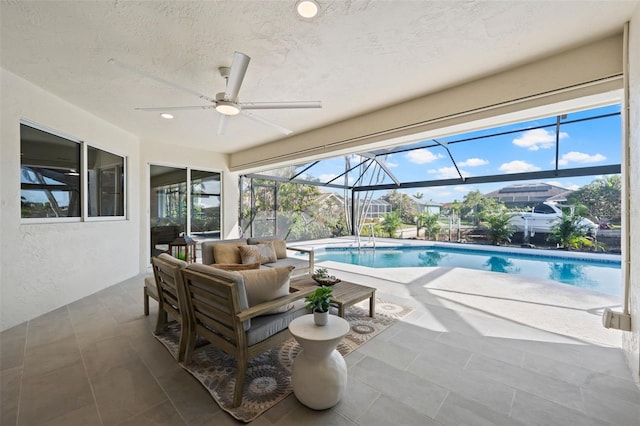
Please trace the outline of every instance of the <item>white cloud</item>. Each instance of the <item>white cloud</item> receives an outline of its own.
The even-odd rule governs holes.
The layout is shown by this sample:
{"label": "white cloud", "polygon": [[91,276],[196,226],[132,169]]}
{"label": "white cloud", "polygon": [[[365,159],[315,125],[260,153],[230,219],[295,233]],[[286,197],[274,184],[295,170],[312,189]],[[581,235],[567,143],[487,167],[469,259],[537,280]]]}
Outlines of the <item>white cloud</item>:
{"label": "white cloud", "polygon": [[[565,154],[558,160],[558,165],[566,165],[570,162],[579,163],[591,163],[600,162],[606,160],[605,156],[601,154],[597,154],[591,155],[584,153],[572,151]],[[552,164],[556,163],[552,160]]]}
{"label": "white cloud", "polygon": [[452,189],[457,192],[470,192],[470,189],[468,187],[462,186],[457,186]]}
{"label": "white cloud", "polygon": [[481,166],[489,164],[489,161],[484,159],[476,158],[470,158],[462,162],[458,163],[459,166],[464,167],[474,167]]}
{"label": "white cloud", "polygon": [[[426,172],[430,174],[435,174],[437,179],[446,179],[459,178],[460,176],[454,166],[444,167],[437,169],[430,169]],[[460,170],[462,176],[466,177],[470,176],[470,174],[464,170]]]}
{"label": "white cloud", "polygon": [[515,160],[510,162],[502,164],[499,168],[499,170],[508,173],[518,173],[534,171],[540,170],[540,168],[524,161],[519,160]]}
{"label": "white cloud", "polygon": [[[518,138],[513,139],[513,144],[520,147],[526,148],[532,151],[536,151],[540,149],[548,149],[554,147],[556,138],[555,133],[549,131],[545,129],[532,129],[526,131]],[[568,133],[561,131],[559,135],[560,139],[564,139],[568,137]]]}
{"label": "white cloud", "polygon": [[388,162],[384,162],[385,165],[390,168],[394,168],[399,166],[399,164],[398,163]]}
{"label": "white cloud", "polygon": [[323,182],[327,182],[335,178],[337,176],[334,174],[322,174],[318,176],[319,181],[325,183]]}
{"label": "white cloud", "polygon": [[421,149],[417,150],[414,150],[407,153],[406,156],[407,160],[413,163],[418,164],[424,164],[433,162],[442,157],[440,154],[436,155],[430,151],[426,149]]}
{"label": "white cloud", "polygon": [[436,196],[440,197],[444,195],[448,195],[452,194],[448,187],[431,187],[429,188],[425,188],[425,197],[431,197]]}

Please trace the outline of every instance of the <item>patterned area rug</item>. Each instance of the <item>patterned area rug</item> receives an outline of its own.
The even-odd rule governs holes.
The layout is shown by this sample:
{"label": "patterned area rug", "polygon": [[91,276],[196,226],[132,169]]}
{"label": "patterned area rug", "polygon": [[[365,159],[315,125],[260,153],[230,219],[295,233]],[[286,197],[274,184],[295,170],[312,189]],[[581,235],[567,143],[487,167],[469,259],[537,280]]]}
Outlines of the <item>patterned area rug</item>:
{"label": "patterned area rug", "polygon": [[[285,398],[292,392],[291,377],[291,367],[293,361],[301,348],[295,339],[291,338],[279,346],[265,352],[249,361],[245,383],[242,404],[235,408],[231,408],[231,397],[235,386],[236,360],[211,345],[196,350],[191,363],[183,367],[201,382],[221,408],[239,421],[250,422],[267,410]],[[351,330],[339,345],[337,349],[344,357],[390,326],[400,318],[410,313],[413,309],[376,299],[376,318],[368,317],[368,300],[346,309],[344,318],[351,324]],[[167,328],[163,334],[154,336],[176,357],[179,339],[180,325],[176,324]]]}

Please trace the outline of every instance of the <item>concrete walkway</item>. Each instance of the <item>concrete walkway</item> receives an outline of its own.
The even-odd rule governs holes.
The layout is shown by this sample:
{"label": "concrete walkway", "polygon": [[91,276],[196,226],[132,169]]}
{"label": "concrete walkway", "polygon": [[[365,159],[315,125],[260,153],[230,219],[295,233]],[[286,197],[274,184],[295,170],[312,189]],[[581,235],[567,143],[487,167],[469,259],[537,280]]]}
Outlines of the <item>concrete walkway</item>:
{"label": "concrete walkway", "polygon": [[[473,314],[479,332],[491,332],[503,337],[516,337],[509,334],[509,325],[521,325],[567,337],[615,347],[621,347],[621,331],[605,329],[602,325],[602,313],[605,308],[621,310],[621,298],[547,280],[534,279],[523,276],[460,268],[425,267],[405,268],[371,268],[330,261],[316,262],[316,266],[328,267],[331,273],[341,278],[378,288],[379,292],[393,295],[416,307],[425,309],[440,308],[454,310],[461,315]],[[334,238],[304,242],[300,247],[315,248],[335,246],[358,247],[353,238]],[[424,245],[425,241],[384,239],[379,237],[376,241],[377,247],[401,244],[410,245]],[[454,324],[438,323],[433,324],[434,330],[441,331],[462,326],[459,320]],[[503,330],[496,329],[495,324],[486,329],[476,322],[492,324],[500,320]],[[362,246],[371,246],[372,242],[366,238],[361,238]]]}

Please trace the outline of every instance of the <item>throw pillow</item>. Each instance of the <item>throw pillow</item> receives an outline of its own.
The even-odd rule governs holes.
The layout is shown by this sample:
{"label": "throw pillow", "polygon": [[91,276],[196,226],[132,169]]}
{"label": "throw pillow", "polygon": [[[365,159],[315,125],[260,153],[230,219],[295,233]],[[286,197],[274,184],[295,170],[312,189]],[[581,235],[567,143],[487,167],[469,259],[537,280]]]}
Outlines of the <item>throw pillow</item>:
{"label": "throw pillow", "polygon": [[[285,296],[289,294],[290,274],[294,268],[291,266],[276,267],[265,269],[241,271],[235,272],[243,276],[249,306],[253,306]],[[273,309],[265,314],[272,314],[286,312],[292,308],[294,304],[286,304],[288,305]]]}
{"label": "throw pillow", "polygon": [[246,243],[240,242],[231,242],[229,243],[216,243],[213,247],[213,253],[216,264],[217,263],[229,264],[234,263],[238,264],[242,263],[240,254],[239,247],[246,246]]}
{"label": "throw pillow", "polygon": [[258,241],[258,244],[266,244],[271,243],[273,247],[277,257],[277,259],[283,259],[287,257],[287,253],[286,242],[285,240],[272,240],[270,241]]}
{"label": "throw pillow", "polygon": [[249,264],[220,264],[222,263],[208,265],[209,266],[228,271],[232,271],[251,270],[260,268],[260,263],[255,263]]}
{"label": "throw pillow", "polygon": [[241,263],[246,264],[258,263],[262,264],[269,263],[277,261],[276,255],[272,245],[268,244],[258,244],[254,245],[250,245],[240,246],[239,249],[241,259]]}

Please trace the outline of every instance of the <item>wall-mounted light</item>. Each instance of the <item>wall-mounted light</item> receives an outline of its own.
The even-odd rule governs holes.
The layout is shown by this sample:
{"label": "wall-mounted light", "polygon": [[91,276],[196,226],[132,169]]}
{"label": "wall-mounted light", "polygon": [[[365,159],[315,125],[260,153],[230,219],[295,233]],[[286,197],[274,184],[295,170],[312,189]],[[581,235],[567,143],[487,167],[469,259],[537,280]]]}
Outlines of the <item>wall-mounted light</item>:
{"label": "wall-mounted light", "polygon": [[315,17],[319,13],[320,7],[318,3],[314,0],[299,0],[296,4],[295,9],[297,14],[301,17],[305,19],[311,19]]}
{"label": "wall-mounted light", "polygon": [[165,119],[172,119],[175,117],[171,114],[167,113],[161,113],[160,116]]}

